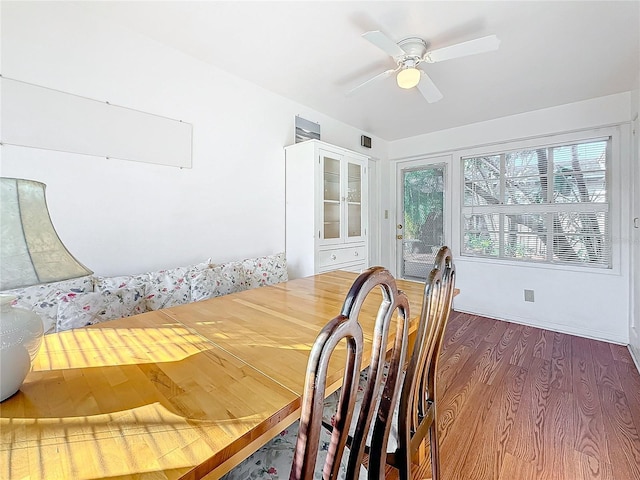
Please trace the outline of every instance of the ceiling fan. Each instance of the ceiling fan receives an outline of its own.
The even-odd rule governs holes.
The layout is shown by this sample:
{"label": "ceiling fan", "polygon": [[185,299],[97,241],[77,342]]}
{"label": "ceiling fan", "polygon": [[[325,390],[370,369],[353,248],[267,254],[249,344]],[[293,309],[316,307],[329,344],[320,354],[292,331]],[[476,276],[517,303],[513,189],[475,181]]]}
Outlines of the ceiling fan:
{"label": "ceiling fan", "polygon": [[400,88],[409,89],[417,86],[420,92],[429,103],[433,103],[442,99],[443,95],[423,69],[425,64],[434,63],[475,54],[497,50],[500,42],[496,35],[491,35],[449,46],[434,50],[429,50],[427,42],[417,37],[409,37],[396,43],[380,31],[369,31],[362,35],[365,39],[391,56],[397,64],[397,68],[385,71],[364,82],[347,92],[347,96],[366,86],[397,73],[396,81]]}

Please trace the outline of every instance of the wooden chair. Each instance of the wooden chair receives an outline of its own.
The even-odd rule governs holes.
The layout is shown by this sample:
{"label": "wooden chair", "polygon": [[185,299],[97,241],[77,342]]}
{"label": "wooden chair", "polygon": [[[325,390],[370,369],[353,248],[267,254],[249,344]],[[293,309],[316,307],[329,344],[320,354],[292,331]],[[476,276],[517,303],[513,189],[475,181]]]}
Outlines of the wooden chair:
{"label": "wooden chair", "polygon": [[[421,464],[426,458],[424,441],[429,431],[432,472],[432,480],[439,480],[439,465],[436,396],[436,373],[445,329],[450,313],[455,283],[455,268],[449,247],[441,247],[437,253],[433,268],[426,278],[421,315],[410,360],[405,374],[399,402],[396,406],[387,451],[386,462],[398,469],[400,480],[407,480],[411,478],[411,468],[412,460]],[[334,393],[325,402],[325,412],[323,424],[330,432],[336,420],[328,414],[334,409],[338,393]],[[361,384],[368,382],[368,370],[361,373]]]}
{"label": "wooden chair", "polygon": [[[320,471],[324,480],[343,478],[349,480],[357,478],[383,479],[385,468],[384,454],[391,425],[391,415],[398,400],[400,388],[399,378],[406,360],[409,305],[406,295],[398,290],[394,279],[389,272],[381,267],[371,267],[357,278],[348,293],[340,313],[321,330],[311,350],[307,368],[300,421],[253,454],[225,476],[225,480],[286,478],[278,472],[286,472],[286,461],[291,467],[289,478],[293,480],[312,480]],[[327,371],[331,356],[341,340],[346,340],[347,356],[343,381],[335,414],[335,425],[331,433],[322,427],[322,420]],[[355,409],[364,346],[363,331],[358,319],[365,298],[377,286],[382,292],[382,301],[375,321],[369,376],[362,394],[361,409]],[[370,456],[368,470],[361,466],[368,436],[370,440],[369,445]],[[390,355],[386,354],[389,334],[396,317],[394,342]],[[351,424],[355,425],[349,448],[345,448]],[[387,380],[382,382],[386,357],[388,364]],[[329,447],[318,452],[320,443]],[[321,464],[321,470],[316,468],[316,463]],[[352,422],[355,414],[358,421]],[[290,442],[285,439],[296,437]],[[278,466],[271,465],[277,460]]]}
{"label": "wooden chair", "polygon": [[421,315],[414,346],[403,383],[398,412],[398,445],[396,450],[387,454],[387,463],[398,468],[400,480],[410,480],[412,458],[424,456],[421,450],[424,446],[424,439],[429,431],[432,472],[432,480],[440,480],[437,421],[436,392],[436,376],[445,328],[450,314],[455,284],[455,267],[450,249],[444,245],[437,253],[434,265],[426,280]]}

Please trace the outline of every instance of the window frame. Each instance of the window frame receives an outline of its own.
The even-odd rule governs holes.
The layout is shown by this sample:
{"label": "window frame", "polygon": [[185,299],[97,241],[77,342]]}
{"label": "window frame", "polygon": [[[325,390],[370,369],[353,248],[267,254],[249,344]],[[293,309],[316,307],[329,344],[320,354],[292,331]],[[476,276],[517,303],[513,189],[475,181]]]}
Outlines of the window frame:
{"label": "window frame", "polygon": [[[619,165],[622,147],[620,129],[614,126],[561,134],[555,134],[500,143],[482,145],[458,151],[456,156],[460,193],[457,197],[459,221],[456,226],[459,230],[456,235],[458,242],[457,254],[464,260],[546,268],[618,274],[620,266],[619,232],[620,226],[620,208],[615,207],[619,204],[620,192]],[[533,204],[507,204],[504,197],[505,189],[505,170],[501,169],[500,180],[500,203],[493,205],[465,205],[465,160],[471,158],[494,156],[502,156],[501,162],[504,166],[504,156],[509,153],[540,148],[546,149],[596,141],[607,141],[605,173],[606,202],[545,203]],[[564,213],[578,213],[582,211],[597,212],[605,212],[607,225],[606,238],[608,253],[607,264],[593,264],[578,262],[569,262],[553,259],[553,249],[547,249],[545,259],[520,258],[504,255],[504,237],[503,228],[504,214],[528,214],[557,212]],[[500,227],[498,232],[499,250],[497,255],[474,254],[465,250],[465,217],[474,214],[491,214],[500,215]],[[553,239],[553,229],[547,229],[548,239]],[[553,189],[549,188],[549,195],[553,195]]]}

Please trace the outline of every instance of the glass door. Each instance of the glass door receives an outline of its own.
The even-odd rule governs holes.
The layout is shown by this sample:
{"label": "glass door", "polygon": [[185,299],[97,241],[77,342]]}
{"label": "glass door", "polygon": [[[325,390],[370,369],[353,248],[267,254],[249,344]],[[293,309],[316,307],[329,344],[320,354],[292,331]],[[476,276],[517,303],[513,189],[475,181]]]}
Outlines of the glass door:
{"label": "glass door", "polygon": [[320,154],[323,186],[322,211],[323,219],[323,226],[320,238],[323,244],[336,244],[364,240],[366,224],[364,220],[367,213],[366,204],[366,190],[363,185],[366,180],[366,172],[364,163],[360,160],[325,151]]}
{"label": "glass door", "polygon": [[363,205],[363,183],[365,176],[363,173],[364,169],[362,164],[346,158],[346,189],[345,193],[346,215],[346,224],[347,228],[346,235],[348,241],[353,241],[361,239],[364,235],[363,226],[363,216],[365,212]]}
{"label": "glass door", "polygon": [[444,208],[445,198],[445,164],[431,164],[404,168],[399,165],[398,170],[398,190],[399,194],[398,203],[399,209],[397,217],[396,244],[399,276],[403,278],[424,281],[434,262],[436,253],[445,242]]}
{"label": "glass door", "polygon": [[323,226],[322,239],[327,243],[338,243],[341,238],[342,223],[341,202],[341,162],[339,158],[332,158],[326,154],[322,154],[323,188]]}

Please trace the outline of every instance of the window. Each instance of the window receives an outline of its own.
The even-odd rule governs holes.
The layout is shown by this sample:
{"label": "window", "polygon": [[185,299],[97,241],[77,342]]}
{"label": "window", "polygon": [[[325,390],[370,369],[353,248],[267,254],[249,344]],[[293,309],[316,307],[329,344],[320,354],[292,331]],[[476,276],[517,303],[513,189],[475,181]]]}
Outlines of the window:
{"label": "window", "polygon": [[565,145],[548,146],[489,155],[463,158],[464,185],[462,203],[462,255],[610,268],[611,264],[609,229],[609,207],[607,189],[607,173],[611,139],[606,138]]}

